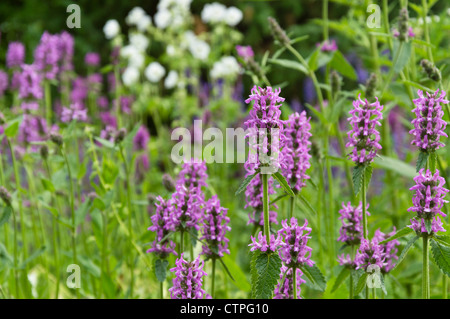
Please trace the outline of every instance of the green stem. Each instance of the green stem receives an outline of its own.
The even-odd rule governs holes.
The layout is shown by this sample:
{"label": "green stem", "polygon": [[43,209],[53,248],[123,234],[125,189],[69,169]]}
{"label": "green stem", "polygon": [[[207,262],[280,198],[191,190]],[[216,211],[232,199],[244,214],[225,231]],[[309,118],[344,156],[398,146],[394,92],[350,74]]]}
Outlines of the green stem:
{"label": "green stem", "polygon": [[294,205],[295,197],[292,197],[291,195],[290,200],[290,207],[289,212],[288,221],[290,224],[290,221],[293,216]]}
{"label": "green stem", "polygon": [[365,174],[363,174],[362,179],[362,186],[361,195],[362,199],[363,223],[363,237],[364,239],[368,239],[368,230],[367,221],[366,202],[366,191],[365,178]]}
{"label": "green stem", "polygon": [[297,292],[297,279],[296,268],[295,266],[292,270],[293,272],[293,297],[294,299],[298,299]]}
{"label": "green stem", "polygon": [[78,264],[77,259],[76,237],[75,211],[74,204],[74,189],[72,175],[69,162],[65,151],[61,145],[61,152],[63,156],[67,167],[69,179],[70,195],[70,207],[71,211],[72,231],[72,244],[73,260],[74,264]]}
{"label": "green stem", "polygon": [[163,286],[164,282],[160,282],[160,299],[164,299],[164,293]]}
{"label": "green stem", "polygon": [[261,174],[262,181],[263,185],[263,205],[264,225],[264,235],[266,236],[267,244],[270,245],[270,235],[269,214],[269,207],[268,186],[268,174]]}
{"label": "green stem", "polygon": [[[429,44],[431,43],[430,40],[429,30],[428,23],[426,18],[428,13],[428,1],[426,0],[422,0],[422,16],[424,24],[424,29],[425,41]],[[430,62],[434,63],[433,55],[431,46],[427,46],[427,51]]]}
{"label": "green stem", "polygon": [[12,217],[13,215],[13,226],[14,246],[13,250],[14,258],[14,270],[13,270],[15,281],[15,294],[16,298],[19,298],[19,278],[17,270],[18,268],[18,253],[17,246],[18,248],[17,231],[17,227],[16,214],[13,208],[12,207],[10,208],[13,209]]}
{"label": "green stem", "polygon": [[422,298],[425,299],[430,299],[430,287],[429,266],[429,239],[427,235],[423,235],[423,257],[422,278]]}
{"label": "green stem", "polygon": [[211,294],[212,298],[215,298],[215,280],[216,262],[216,257],[212,258],[212,275],[211,290]]}

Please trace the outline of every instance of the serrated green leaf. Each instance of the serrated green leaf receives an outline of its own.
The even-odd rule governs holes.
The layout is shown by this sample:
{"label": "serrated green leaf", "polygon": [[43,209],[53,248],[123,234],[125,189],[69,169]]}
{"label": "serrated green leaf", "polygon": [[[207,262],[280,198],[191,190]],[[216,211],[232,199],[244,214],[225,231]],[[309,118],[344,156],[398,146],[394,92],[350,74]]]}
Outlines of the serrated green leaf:
{"label": "serrated green leaf", "polygon": [[0,226],[5,225],[3,224],[7,223],[13,212],[13,210],[11,206],[7,206],[3,208],[2,213],[0,219]]}
{"label": "serrated green leaf", "polygon": [[450,277],[450,247],[445,245],[442,245],[433,238],[431,241],[431,249],[433,257],[436,263],[443,273],[449,277]]}
{"label": "serrated green leaf", "polygon": [[246,177],[244,180],[240,185],[238,189],[235,193],[235,196],[239,194],[246,189],[246,188],[251,181],[259,172],[259,170],[258,170],[253,174],[251,175]]}
{"label": "serrated green leaf", "polygon": [[353,174],[352,179],[353,180],[355,196],[358,194],[361,188],[366,166],[355,166],[353,170]]}
{"label": "serrated green leaf", "polygon": [[155,262],[154,268],[156,277],[159,282],[164,282],[166,279],[166,273],[167,267],[169,263],[167,260],[156,259]]}
{"label": "serrated green leaf", "polygon": [[440,235],[435,235],[433,238],[440,244],[446,246],[450,246],[450,236]]}
{"label": "serrated green leaf", "polygon": [[379,243],[382,245],[383,245],[391,241],[405,236],[415,231],[412,228],[408,227],[404,227],[396,232],[394,235]]}
{"label": "serrated green leaf", "polygon": [[325,278],[319,268],[315,265],[311,266],[313,267],[305,266],[300,267],[306,278],[307,282],[309,281],[311,288],[324,292],[326,289],[326,282]]}
{"label": "serrated green leaf", "polygon": [[394,269],[398,267],[398,266],[403,260],[408,252],[412,246],[416,241],[416,240],[420,237],[416,235],[408,241],[408,242],[402,251],[399,257],[395,266],[394,265]]}
{"label": "serrated green leaf", "polygon": [[364,173],[364,180],[366,189],[368,189],[368,187],[370,183],[372,175],[373,170],[372,166],[368,165],[365,170]]}
{"label": "serrated green leaf", "polygon": [[272,175],[278,182],[282,187],[290,196],[295,197],[295,195],[293,191],[287,182],[284,176],[278,171]]}
{"label": "serrated green leaf", "polygon": [[430,219],[423,219],[424,221],[425,227],[427,231],[428,234],[431,234],[432,228],[432,220]]}
{"label": "serrated green leaf", "polygon": [[256,257],[254,262],[254,266],[256,271],[256,278],[253,274],[252,279],[256,279],[256,281],[252,281],[253,290],[255,298],[260,299],[268,299],[272,298],[275,284],[276,285],[279,278],[280,271],[282,264],[281,260],[278,255],[278,253],[272,253],[260,252]]}
{"label": "serrated green leaf", "polygon": [[364,272],[359,278],[357,282],[356,288],[354,293],[355,295],[359,295],[366,286],[367,278],[369,274]]}
{"label": "serrated green leaf", "polygon": [[412,50],[411,42],[404,42],[394,41],[393,55],[395,58],[398,54],[398,56],[397,60],[394,66],[394,72],[398,73],[402,71],[405,66],[408,62],[411,55],[411,48]]}
{"label": "serrated green leaf", "polygon": [[429,154],[424,152],[420,152],[418,158],[416,165],[416,172],[419,172],[419,170],[426,167],[427,159],[428,161]]}
{"label": "serrated green leaf", "polygon": [[346,278],[350,276],[350,269],[346,267],[344,267],[339,274],[336,279],[334,283],[333,287],[331,291],[332,293],[336,291],[341,285],[345,280]]}

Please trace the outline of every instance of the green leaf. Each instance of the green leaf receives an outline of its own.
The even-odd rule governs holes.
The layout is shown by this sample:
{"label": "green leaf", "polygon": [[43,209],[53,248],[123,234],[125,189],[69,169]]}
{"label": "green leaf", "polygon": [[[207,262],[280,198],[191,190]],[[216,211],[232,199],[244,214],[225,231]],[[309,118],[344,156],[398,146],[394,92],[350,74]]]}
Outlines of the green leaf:
{"label": "green leaf", "polygon": [[412,50],[411,42],[404,42],[394,41],[394,45],[393,52],[394,59],[398,54],[398,57],[396,62],[394,66],[394,72],[396,73],[400,73],[406,65],[408,62],[411,55],[411,48]]}
{"label": "green leaf", "polygon": [[46,247],[44,246],[42,246],[31,254],[24,262],[19,265],[19,269],[24,269],[26,265],[41,255],[46,249]]}
{"label": "green leaf", "polygon": [[156,259],[155,262],[154,268],[156,277],[159,282],[164,282],[166,279],[166,273],[167,267],[169,263],[167,260]]}
{"label": "green leaf", "polygon": [[303,35],[305,36],[300,36],[291,40],[290,43],[292,45],[299,42],[303,41],[309,38],[309,35]]}
{"label": "green leaf", "polygon": [[434,240],[435,240],[440,244],[445,246],[449,246],[450,248],[450,236],[438,235],[434,235]]}
{"label": "green leaf", "polygon": [[418,158],[416,165],[416,172],[419,172],[419,170],[426,167],[427,159],[428,161],[429,154],[425,152],[420,152]]}
{"label": "green leaf", "polygon": [[351,273],[349,268],[345,267],[344,267],[339,274],[336,279],[332,289],[331,291],[332,293],[336,291],[350,274]]}
{"label": "green leaf", "polygon": [[3,224],[7,223],[13,212],[13,210],[11,206],[5,206],[0,217],[0,226],[5,225]]}
{"label": "green leaf", "polygon": [[46,190],[52,193],[55,192],[55,188],[53,184],[50,180],[43,178],[41,178],[41,182],[45,190]]}
{"label": "green leaf", "polygon": [[295,197],[295,195],[293,191],[287,182],[284,176],[278,171],[272,175],[278,182],[282,187],[290,196]]}
{"label": "green leaf", "polygon": [[225,263],[222,259],[223,258],[218,258],[218,259],[222,265],[224,269],[233,282],[235,282],[235,280],[230,271]]}
{"label": "green leaf", "polygon": [[349,62],[348,62],[340,51],[335,51],[335,52],[331,61],[330,62],[330,67],[334,69],[343,75],[353,80],[356,80],[357,78],[356,72]]}
{"label": "green leaf", "polygon": [[297,62],[289,60],[281,59],[269,59],[269,62],[291,69],[302,72],[302,73],[307,74],[308,74],[308,70],[301,64]]}
{"label": "green leaf", "polygon": [[415,231],[412,228],[408,227],[404,227],[396,232],[394,235],[380,242],[380,245],[383,245],[391,241],[405,236]]}
{"label": "green leaf", "polygon": [[450,277],[450,247],[445,245],[442,245],[433,238],[431,240],[431,249],[433,257],[436,263],[443,273],[449,277]]}
{"label": "green leaf", "polygon": [[311,71],[315,71],[318,67],[318,61],[320,49],[315,49],[312,53],[307,59],[307,61],[309,68]]}
{"label": "green leaf", "polygon": [[398,267],[398,266],[403,260],[408,252],[412,246],[416,241],[416,240],[420,237],[416,235],[416,236],[410,239],[404,248],[400,255],[394,268],[394,269]]}
{"label": "green leaf", "polygon": [[400,160],[386,156],[378,155],[374,162],[377,167],[381,167],[392,171],[408,178],[413,178],[416,176],[416,172],[413,166],[410,165]]}
{"label": "green leaf", "polygon": [[251,181],[259,172],[259,170],[258,170],[253,174],[251,175],[246,177],[244,180],[240,185],[238,189],[235,193],[235,196],[239,194],[246,189],[246,188]]}
{"label": "green leaf", "polygon": [[310,211],[313,215],[317,215],[317,212],[313,206],[303,195],[299,194],[297,196],[300,200]]}
{"label": "green leaf", "polygon": [[8,122],[4,131],[4,134],[9,138],[14,138],[17,134],[19,130],[19,126],[22,120],[22,117],[18,117],[20,118],[13,119],[12,121]]}
{"label": "green leaf", "polygon": [[365,170],[366,166],[362,165],[358,166],[355,166],[353,170],[353,175],[352,180],[353,180],[355,196],[358,194],[361,188],[364,174],[365,174]]}
{"label": "green leaf", "polygon": [[432,220],[430,219],[423,219],[424,221],[425,227],[427,231],[428,234],[430,234],[432,229]]}
{"label": "green leaf", "polygon": [[273,205],[274,204],[280,200],[286,197],[287,196],[289,195],[285,193],[283,194],[278,196],[273,200],[269,203],[269,205]]}
{"label": "green leaf", "polygon": [[364,272],[359,278],[356,286],[355,293],[354,291],[355,296],[360,294],[365,287],[366,285],[367,278],[369,274]]}
{"label": "green leaf", "polygon": [[227,265],[229,267],[228,268],[235,278],[236,279],[232,281],[235,286],[241,290],[247,292],[251,291],[251,287],[250,283],[249,283],[246,275],[239,266],[232,258],[232,257],[228,255],[224,255],[223,259],[223,263]]}
{"label": "green leaf", "polygon": [[312,288],[319,291],[324,292],[326,289],[326,282],[325,278],[319,268],[315,265],[311,266],[313,267],[305,266],[300,267],[300,268],[305,275],[307,283]]}
{"label": "green leaf", "polygon": [[371,180],[373,169],[370,165],[366,167],[364,174],[364,179],[366,190],[367,190]]}
{"label": "green leaf", "polygon": [[279,279],[280,269],[282,265],[281,259],[279,258],[278,253],[273,253],[261,252],[256,255],[256,257],[252,266],[254,267],[252,278],[252,290],[254,294],[253,298],[260,299],[268,299],[272,298],[274,287]]}

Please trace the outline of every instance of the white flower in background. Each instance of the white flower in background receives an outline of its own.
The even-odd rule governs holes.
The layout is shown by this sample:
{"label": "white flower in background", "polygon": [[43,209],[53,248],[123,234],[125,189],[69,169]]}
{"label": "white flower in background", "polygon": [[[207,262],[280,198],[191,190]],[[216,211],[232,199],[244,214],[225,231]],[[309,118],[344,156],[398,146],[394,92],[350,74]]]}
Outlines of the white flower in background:
{"label": "white flower in background", "polygon": [[150,82],[156,83],[160,81],[164,76],[166,72],[164,68],[160,63],[156,62],[153,62],[149,64],[145,70],[145,75]]}
{"label": "white flower in background", "polygon": [[165,10],[160,10],[155,14],[154,18],[155,24],[158,28],[163,29],[167,28],[170,24],[172,19],[172,15],[169,11],[164,9]]}
{"label": "white flower in background", "polygon": [[242,19],[243,18],[243,14],[241,10],[235,7],[230,7],[226,10],[225,21],[228,25],[233,27],[237,25]]}
{"label": "white flower in background", "polygon": [[127,67],[122,75],[122,80],[124,84],[128,87],[129,87],[135,84],[139,79],[140,74],[138,69],[135,67],[130,66],[128,67]]}
{"label": "white flower in background", "polygon": [[436,23],[439,23],[440,21],[440,16],[436,15],[435,16],[434,14],[433,19]]}
{"label": "white flower in background", "polygon": [[120,56],[124,58],[128,58],[137,50],[134,46],[130,45],[125,45],[127,46],[123,46],[120,50]]}
{"label": "white flower in background", "polygon": [[211,77],[214,79],[229,77],[233,77],[237,75],[241,70],[241,68],[238,63],[236,59],[232,56],[225,56],[220,60],[214,63],[213,67],[210,72]]}
{"label": "white flower in background", "polygon": [[129,13],[126,18],[126,23],[129,25],[137,25],[140,19],[142,19],[146,14],[146,12],[140,7],[134,7]]}
{"label": "white flower in background", "polygon": [[219,23],[224,21],[226,16],[227,10],[226,6],[220,3],[214,2],[215,3],[207,4],[205,5],[201,13],[201,18],[204,22],[209,23]]}
{"label": "white flower in background", "polygon": [[130,40],[130,44],[140,51],[145,51],[147,48],[149,44],[149,42],[148,38],[144,35],[140,33],[133,33],[135,34],[131,34],[129,38]]}
{"label": "white flower in background", "polygon": [[168,56],[174,56],[176,53],[176,48],[172,45],[168,45],[166,49],[166,52]]}
{"label": "white flower in background", "polygon": [[120,26],[117,20],[112,19],[107,21],[103,29],[104,34],[107,39],[112,39],[118,35],[120,31]]}
{"label": "white flower in background", "polygon": [[152,21],[150,16],[146,15],[145,15],[138,21],[136,25],[138,30],[141,32],[142,32],[146,31],[151,24]]}
{"label": "white flower in background", "polygon": [[174,88],[176,85],[178,81],[178,73],[175,71],[173,70],[169,72],[168,75],[165,80],[164,83],[165,88],[170,89]]}
{"label": "white flower in background", "polygon": [[196,39],[190,41],[189,46],[189,50],[193,56],[195,58],[203,61],[207,59],[209,55],[210,51],[210,46],[204,41],[196,38]]}
{"label": "white flower in background", "polygon": [[145,57],[144,56],[141,52],[137,51],[134,51],[129,55],[128,60],[128,66],[134,67],[139,69],[143,67],[145,61]]}
{"label": "white flower in background", "polygon": [[185,11],[189,11],[192,0],[161,0],[158,4],[157,9],[160,10],[167,10],[172,9]]}

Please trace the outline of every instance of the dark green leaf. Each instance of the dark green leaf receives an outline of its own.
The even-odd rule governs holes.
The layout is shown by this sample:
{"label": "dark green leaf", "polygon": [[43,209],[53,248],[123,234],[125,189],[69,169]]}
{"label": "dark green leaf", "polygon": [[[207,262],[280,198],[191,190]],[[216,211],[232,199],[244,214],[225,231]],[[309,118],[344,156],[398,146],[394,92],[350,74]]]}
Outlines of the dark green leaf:
{"label": "dark green leaf", "polygon": [[366,166],[361,165],[359,166],[355,166],[353,170],[353,175],[352,180],[353,180],[355,196],[358,194],[361,188]]}
{"label": "dark green leaf", "polygon": [[394,269],[402,262],[409,250],[419,237],[419,236],[415,235],[417,236],[415,236],[409,240],[407,244],[404,248],[400,255],[394,268]]}
{"label": "dark green leaf", "polygon": [[308,72],[308,70],[301,64],[297,62],[289,60],[281,59],[269,59],[269,62],[291,69],[302,72],[302,73],[307,74]]}
{"label": "dark green leaf", "polygon": [[340,51],[335,51],[335,52],[331,61],[330,62],[330,66],[333,70],[334,69],[343,75],[353,80],[357,79],[356,73],[354,69],[349,62],[348,62]]}
{"label": "dark green leaf", "polygon": [[394,66],[394,71],[397,73],[401,72],[405,66],[408,62],[411,54],[411,42],[403,42],[395,41],[394,43],[394,47],[393,54],[394,58],[398,55],[397,61],[396,62]]}
{"label": "dark green leaf", "polygon": [[439,235],[435,235],[433,238],[440,244],[446,246],[450,246],[450,236]]}
{"label": "dark green leaf", "polygon": [[425,168],[429,155],[429,154],[424,152],[420,152],[418,158],[416,165],[416,172],[419,172],[420,169]]}
{"label": "dark green leaf", "polygon": [[344,267],[341,271],[337,277],[335,282],[331,291],[332,293],[338,289],[347,277],[349,277],[350,273],[350,269],[346,267]]}
{"label": "dark green leaf", "polygon": [[380,242],[381,245],[383,245],[391,241],[405,236],[415,231],[412,228],[408,227],[404,227],[396,232],[394,235]]}
{"label": "dark green leaf", "polygon": [[13,210],[11,206],[5,206],[2,211],[0,218],[0,226],[5,225],[3,224],[7,223],[13,212]]}
{"label": "dark green leaf", "polygon": [[445,245],[442,245],[433,238],[432,240],[431,238],[431,249],[433,257],[436,263],[443,273],[449,277],[450,277],[450,247]]}
{"label": "dark green leaf", "polygon": [[[260,252],[256,257],[253,265],[255,269],[256,273],[253,274],[252,279],[252,290],[254,293],[254,298],[261,299],[268,299],[272,298],[274,287],[279,279],[280,269],[282,265],[281,259],[279,258],[278,253],[272,253]],[[257,281],[253,281],[254,278]]]}
{"label": "dark green leaf", "polygon": [[287,182],[284,176],[278,171],[272,175],[278,182],[282,187],[290,196],[295,197],[295,195],[293,191]]}
{"label": "dark green leaf", "polygon": [[311,266],[313,267],[305,266],[300,267],[300,268],[305,275],[307,284],[309,280],[309,285],[314,289],[318,290],[322,292],[325,291],[326,287],[326,282],[325,278],[318,267],[315,265]]}
{"label": "dark green leaf", "polygon": [[369,274],[364,272],[359,278],[356,286],[355,293],[354,291],[355,296],[360,294],[362,291],[366,286],[366,284],[367,278]]}
{"label": "dark green leaf", "polygon": [[154,268],[156,277],[159,282],[164,282],[166,279],[166,273],[167,267],[169,263],[167,260],[163,259],[164,260],[158,259],[156,259],[155,262]]}
{"label": "dark green leaf", "polygon": [[235,196],[239,194],[246,189],[246,188],[251,181],[259,172],[259,170],[258,170],[253,174],[251,175],[246,177],[244,180],[240,185],[238,189],[235,193]]}
{"label": "dark green leaf", "polygon": [[365,178],[364,179],[366,190],[367,190],[371,180],[373,170],[372,166],[368,165],[365,170],[364,175]]}

